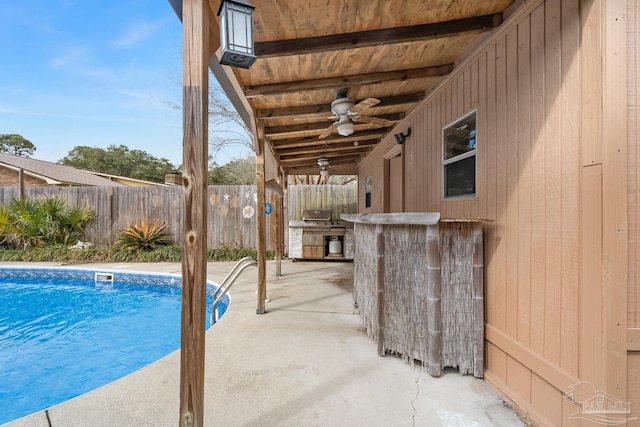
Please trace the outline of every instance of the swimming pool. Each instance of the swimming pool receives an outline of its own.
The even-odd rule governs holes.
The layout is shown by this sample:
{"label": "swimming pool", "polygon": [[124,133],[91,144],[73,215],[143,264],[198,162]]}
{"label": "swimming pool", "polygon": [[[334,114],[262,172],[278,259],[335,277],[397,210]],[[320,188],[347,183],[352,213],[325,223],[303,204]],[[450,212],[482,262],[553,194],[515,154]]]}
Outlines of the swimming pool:
{"label": "swimming pool", "polygon": [[[118,379],[159,359],[180,348],[180,321],[181,297],[179,276],[154,274],[62,268],[0,268],[0,425],[73,398]],[[218,317],[222,317],[230,301],[226,296],[217,309]],[[206,329],[209,325],[211,299],[208,295]],[[208,294],[215,290],[211,282],[208,286]]]}

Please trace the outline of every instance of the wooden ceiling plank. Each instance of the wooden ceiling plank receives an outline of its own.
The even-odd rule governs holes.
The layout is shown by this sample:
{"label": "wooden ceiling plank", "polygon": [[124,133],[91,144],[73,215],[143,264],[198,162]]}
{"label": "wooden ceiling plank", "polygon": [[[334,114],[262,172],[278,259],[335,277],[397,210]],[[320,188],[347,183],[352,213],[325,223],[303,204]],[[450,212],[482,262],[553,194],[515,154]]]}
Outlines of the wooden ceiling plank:
{"label": "wooden ceiling plank", "polygon": [[250,99],[257,96],[274,95],[279,95],[304,91],[323,89],[334,89],[364,85],[380,84],[381,83],[443,76],[449,74],[453,69],[453,64],[449,63],[429,67],[383,72],[361,74],[327,78],[273,83],[253,86],[247,86],[245,89],[245,96]]}
{"label": "wooden ceiling plank", "polygon": [[297,153],[299,149],[310,149],[312,148],[317,151],[330,150],[336,148],[346,149],[347,148],[351,148],[355,150],[359,150],[359,147],[370,146],[375,145],[379,142],[376,140],[368,140],[360,143],[356,147],[352,144],[348,143],[336,144],[326,145],[328,146],[308,145],[296,146],[292,147],[290,146],[278,148],[279,149],[275,150],[275,155],[282,157],[282,156],[293,155]]}
{"label": "wooden ceiling plank", "polygon": [[255,51],[258,58],[267,58],[292,55],[299,55],[320,52],[358,48],[370,46],[428,40],[473,31],[486,31],[498,26],[502,23],[502,13],[493,14],[448,21],[418,25],[348,33],[286,40],[264,41],[255,43]]}
{"label": "wooden ceiling plank", "polygon": [[299,149],[292,149],[283,154],[278,149],[278,155],[283,162],[283,156],[298,156],[307,154],[318,153],[339,152],[350,151],[354,152],[367,151],[377,144],[360,144],[362,145],[355,146],[351,145],[342,147],[322,146],[311,147]]}
{"label": "wooden ceiling plank", "polygon": [[347,142],[351,144],[355,142],[361,143],[367,141],[376,141],[381,139],[385,134],[385,132],[367,132],[356,137],[348,138],[343,137],[330,139],[324,139],[318,142],[318,138],[301,138],[293,141],[289,140],[282,143],[271,144],[274,150],[277,150],[296,147],[308,147],[319,146],[321,142],[323,145],[336,144],[343,142]]}
{"label": "wooden ceiling plank", "polygon": [[[311,155],[313,156],[296,157],[288,159],[283,159],[282,162],[286,164],[286,167],[291,167],[309,165],[317,165],[317,161],[318,157],[317,155]],[[362,157],[361,153],[351,155],[336,157],[328,157],[330,164],[338,164],[347,163],[360,160]]]}

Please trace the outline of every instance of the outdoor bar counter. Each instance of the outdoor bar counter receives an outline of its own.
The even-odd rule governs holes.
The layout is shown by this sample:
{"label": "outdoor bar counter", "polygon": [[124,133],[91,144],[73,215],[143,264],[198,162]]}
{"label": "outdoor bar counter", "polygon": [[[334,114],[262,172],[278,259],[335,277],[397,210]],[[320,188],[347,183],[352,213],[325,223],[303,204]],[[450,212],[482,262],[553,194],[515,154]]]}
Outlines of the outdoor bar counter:
{"label": "outdoor bar counter", "polygon": [[388,213],[384,214],[343,214],[341,218],[354,223],[355,246],[354,265],[354,300],[369,336],[377,342],[379,355],[396,354],[409,363],[421,363],[432,376],[440,376],[445,367],[458,368],[461,374],[472,374],[480,379],[483,375],[484,314],[483,303],[483,256],[482,225],[479,220],[453,219],[441,219],[439,213]]}

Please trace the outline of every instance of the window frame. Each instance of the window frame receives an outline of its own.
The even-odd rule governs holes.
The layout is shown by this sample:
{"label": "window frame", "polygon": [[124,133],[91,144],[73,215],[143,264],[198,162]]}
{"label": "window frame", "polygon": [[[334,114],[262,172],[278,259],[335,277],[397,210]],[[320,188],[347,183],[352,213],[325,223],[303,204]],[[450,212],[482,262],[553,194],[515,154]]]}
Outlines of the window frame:
{"label": "window frame", "polygon": [[[455,199],[472,199],[477,197],[477,183],[475,180],[478,175],[477,149],[478,144],[477,123],[477,109],[474,109],[455,120],[442,128],[442,169],[441,167],[442,198],[446,200]],[[454,195],[447,195],[446,168],[450,165],[472,157],[475,157],[474,166],[474,191],[473,193]],[[476,141],[473,149],[449,158],[446,158],[447,148],[446,130],[460,126],[472,116],[475,116],[475,129],[474,127]]]}

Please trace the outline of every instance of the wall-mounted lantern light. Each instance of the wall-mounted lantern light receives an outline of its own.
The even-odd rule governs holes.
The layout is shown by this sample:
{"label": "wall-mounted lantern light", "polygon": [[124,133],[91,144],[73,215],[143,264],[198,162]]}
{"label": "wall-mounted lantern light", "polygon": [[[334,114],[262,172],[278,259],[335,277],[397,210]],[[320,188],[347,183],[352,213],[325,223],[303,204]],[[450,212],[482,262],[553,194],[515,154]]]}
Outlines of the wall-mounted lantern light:
{"label": "wall-mounted lantern light", "polygon": [[394,134],[397,144],[401,145],[405,143],[406,138],[410,136],[411,134],[411,128],[409,127],[406,134],[402,133],[403,132],[395,134]]}
{"label": "wall-mounted lantern light", "polygon": [[220,24],[220,40],[222,52],[221,64],[245,68],[249,69],[256,59],[254,48],[253,31],[253,12],[256,7],[244,0],[222,0],[218,13]]}

